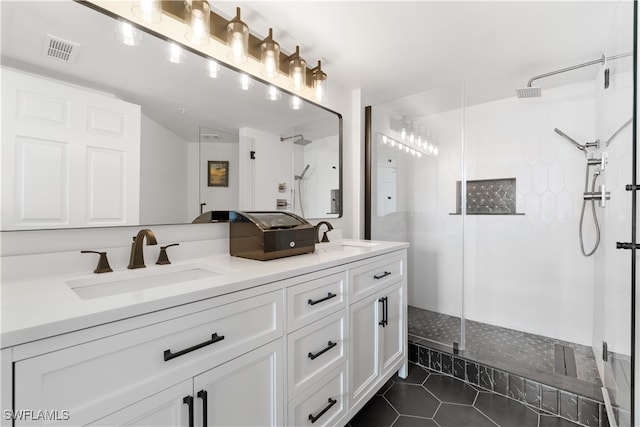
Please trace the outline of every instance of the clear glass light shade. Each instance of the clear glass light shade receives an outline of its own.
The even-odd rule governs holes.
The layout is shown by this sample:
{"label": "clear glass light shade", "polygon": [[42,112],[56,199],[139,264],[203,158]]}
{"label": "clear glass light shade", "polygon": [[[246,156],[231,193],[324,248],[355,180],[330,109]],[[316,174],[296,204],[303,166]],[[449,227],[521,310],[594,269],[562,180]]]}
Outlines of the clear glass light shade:
{"label": "clear glass light shade", "polygon": [[134,27],[128,22],[121,21],[117,23],[115,32],[116,38],[122,43],[129,46],[136,46],[140,45],[142,38],[142,33]]}
{"label": "clear glass light shade", "polygon": [[205,71],[206,75],[211,78],[217,78],[221,76],[223,72],[223,68],[219,63],[214,60],[209,59],[207,63]]}
{"label": "clear glass light shade", "polygon": [[294,110],[300,110],[303,108],[303,104],[302,100],[298,97],[296,96],[292,96],[289,103],[290,108]]}
{"label": "clear glass light shade", "polygon": [[191,42],[198,45],[204,45],[209,43],[210,35],[210,9],[209,2],[205,0],[187,0],[185,3],[187,19],[187,24],[188,30],[185,36]]}
{"label": "clear glass light shade", "polygon": [[315,99],[320,102],[324,100],[326,95],[326,88],[327,74],[322,71],[321,66],[321,61],[318,61],[317,67],[313,69],[313,84],[315,95]]}
{"label": "clear glass light shade", "polygon": [[261,43],[261,52],[262,74],[270,78],[275,78],[279,76],[280,66],[280,47],[278,43],[273,40],[272,30],[270,27],[268,37]]}
{"label": "clear glass light shade", "polygon": [[406,128],[403,127],[401,131],[401,139],[406,140],[407,134]]}
{"label": "clear glass light shade", "polygon": [[227,24],[227,44],[230,50],[228,56],[234,63],[238,64],[246,62],[248,59],[248,45],[249,35],[248,26],[240,20],[240,8],[236,8],[237,13],[236,17]]}
{"label": "clear glass light shade", "polygon": [[156,23],[160,22],[161,18],[161,12],[157,0],[139,0],[132,8],[132,13],[137,17],[148,23]]}
{"label": "clear glass light shade", "polygon": [[169,61],[173,63],[180,64],[184,62],[186,58],[186,53],[184,49],[179,45],[175,43],[170,43],[167,48],[167,52],[166,54]]}
{"label": "clear glass light shade", "polygon": [[300,57],[299,52],[299,46],[296,46],[296,52],[290,57],[289,62],[289,75],[291,79],[291,85],[294,90],[299,91],[303,89],[306,84],[306,61]]}
{"label": "clear glass light shade", "polygon": [[270,85],[269,87],[268,85],[265,95],[267,100],[276,101],[282,98],[282,92],[279,90],[274,86]]}

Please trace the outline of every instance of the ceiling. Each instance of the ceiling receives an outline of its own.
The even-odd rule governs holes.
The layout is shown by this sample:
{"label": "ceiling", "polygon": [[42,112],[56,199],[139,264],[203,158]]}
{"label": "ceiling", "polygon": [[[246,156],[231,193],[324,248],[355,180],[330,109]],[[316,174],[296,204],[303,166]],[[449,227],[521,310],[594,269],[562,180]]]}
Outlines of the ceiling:
{"label": "ceiling", "polygon": [[[274,38],[280,42],[282,49],[291,52],[299,43],[302,55],[311,65],[320,58],[329,77],[328,83],[335,82],[348,89],[361,88],[366,102],[373,104],[444,85],[466,81],[467,103],[475,103],[515,96],[515,87],[523,87],[532,76],[600,58],[604,52],[605,42],[618,2],[612,1],[278,1],[212,2],[212,7],[225,16],[233,16],[236,6],[241,6],[243,19],[257,35],[265,35],[269,27],[274,27]],[[547,87],[593,78],[598,67],[591,68],[546,79],[540,84]]]}

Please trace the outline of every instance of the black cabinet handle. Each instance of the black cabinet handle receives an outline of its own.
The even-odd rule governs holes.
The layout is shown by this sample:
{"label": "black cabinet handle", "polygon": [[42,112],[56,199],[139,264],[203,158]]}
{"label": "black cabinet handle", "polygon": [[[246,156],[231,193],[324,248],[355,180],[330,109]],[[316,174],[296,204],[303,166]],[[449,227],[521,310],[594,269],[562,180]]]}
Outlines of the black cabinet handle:
{"label": "black cabinet handle", "polygon": [[378,276],[379,275],[373,275],[374,279],[378,280],[388,276],[392,274],[392,273],[388,271],[384,271],[384,273],[383,274]]}
{"label": "black cabinet handle", "polygon": [[197,394],[198,398],[202,399],[202,403],[203,407],[202,411],[203,419],[203,426],[207,426],[208,425],[207,418],[207,391],[205,390],[200,390]]}
{"label": "black cabinet handle", "polygon": [[168,349],[164,351],[164,361],[167,361],[204,347],[213,344],[222,340],[224,340],[225,336],[220,336],[219,337],[217,333],[213,333],[211,339],[211,340],[201,343],[183,350],[173,353]]}
{"label": "black cabinet handle", "polygon": [[189,427],[194,427],[194,414],[193,401],[193,397],[189,395],[190,396],[185,396],[183,399],[183,404],[185,404],[188,406],[189,420],[189,424],[188,422]]}
{"label": "black cabinet handle", "polygon": [[333,406],[337,403],[336,399],[329,398],[328,401],[329,404],[320,412],[315,416],[311,414],[309,414],[308,418],[311,422],[312,424],[314,423],[321,417]]}
{"label": "black cabinet handle", "polygon": [[378,302],[382,304],[381,310],[382,312],[382,320],[378,323],[385,328],[388,323],[388,297],[383,297],[378,300]]}
{"label": "black cabinet handle", "polygon": [[326,352],[331,349],[335,347],[337,344],[336,342],[328,341],[327,347],[315,354],[314,354],[310,352],[308,354],[308,359],[309,357],[312,361],[313,360]]}
{"label": "black cabinet handle", "polygon": [[321,299],[313,301],[314,300],[308,299],[308,305],[314,305],[325,301],[335,297],[337,296],[337,294],[333,294],[329,292],[327,296]]}

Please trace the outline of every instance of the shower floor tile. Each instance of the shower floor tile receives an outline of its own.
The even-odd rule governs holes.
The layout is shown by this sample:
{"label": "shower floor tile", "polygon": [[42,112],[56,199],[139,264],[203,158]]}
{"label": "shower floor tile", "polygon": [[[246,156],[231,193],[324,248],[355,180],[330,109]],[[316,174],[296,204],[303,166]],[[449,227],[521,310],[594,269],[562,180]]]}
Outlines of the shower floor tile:
{"label": "shower floor tile", "polygon": [[[567,389],[566,385],[577,389],[573,392],[582,392],[587,395],[599,394],[601,383],[592,349],[587,346],[474,321],[467,319],[465,323],[466,335],[466,349],[459,354],[468,359],[518,374],[528,378]],[[444,344],[450,353],[454,342],[460,343],[460,318],[409,306],[408,321],[409,339],[418,342],[424,339],[430,346],[433,342]],[[555,345],[571,347],[574,351],[577,378],[572,378],[555,372]]]}
{"label": "shower floor tile", "polygon": [[347,427],[396,427],[409,426],[440,427],[497,427],[540,427],[547,426],[568,427],[577,425],[557,417],[540,413],[522,403],[492,393],[488,393],[455,378],[434,372],[414,364],[410,363],[408,379],[404,380],[395,375],[350,421]]}

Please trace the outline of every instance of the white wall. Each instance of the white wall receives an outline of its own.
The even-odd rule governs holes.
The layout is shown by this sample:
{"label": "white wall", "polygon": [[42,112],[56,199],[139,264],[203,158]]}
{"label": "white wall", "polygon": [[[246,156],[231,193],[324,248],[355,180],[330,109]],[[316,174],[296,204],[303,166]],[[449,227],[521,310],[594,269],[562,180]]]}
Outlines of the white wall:
{"label": "white wall", "polygon": [[140,224],[167,224],[189,222],[190,220],[187,214],[187,155],[188,149],[186,141],[142,113],[141,124],[140,173]]}
{"label": "white wall", "polygon": [[[331,207],[331,189],[338,189],[339,161],[339,155],[337,148],[337,136],[332,136],[315,140],[310,144],[303,146],[294,144],[294,175],[300,175],[306,166],[310,165],[301,183],[294,179],[296,194],[299,193],[299,184],[303,195],[303,205],[306,218],[320,218],[327,217]],[[296,195],[296,212],[300,214],[300,202]]]}

